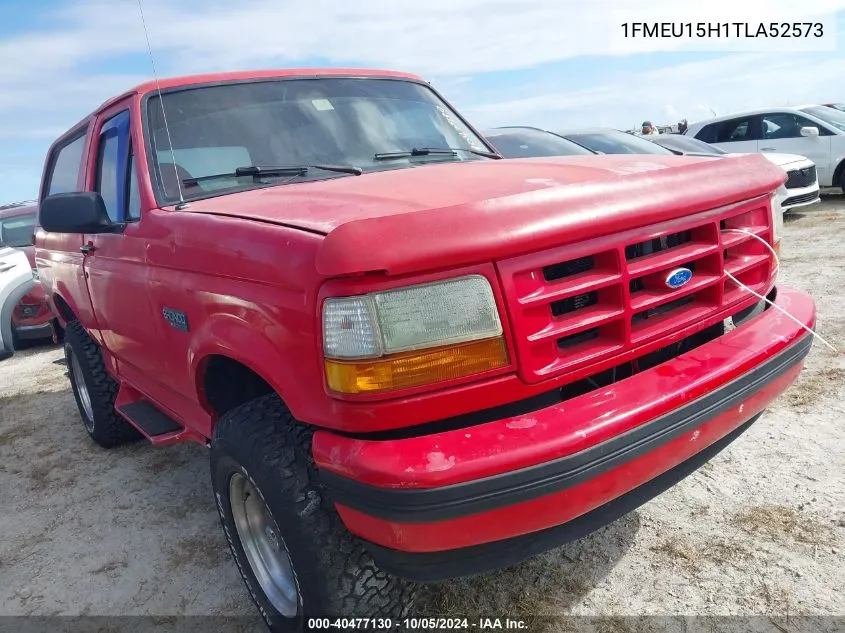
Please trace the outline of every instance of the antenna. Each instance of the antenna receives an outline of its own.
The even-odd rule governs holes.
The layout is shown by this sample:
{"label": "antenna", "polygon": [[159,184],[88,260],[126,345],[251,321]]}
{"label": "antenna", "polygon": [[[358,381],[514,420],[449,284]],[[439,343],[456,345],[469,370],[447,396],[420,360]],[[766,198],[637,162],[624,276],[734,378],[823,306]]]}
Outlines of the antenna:
{"label": "antenna", "polygon": [[[152,69],[161,108],[165,130],[170,152],[174,174],[179,196],[179,203],[176,207],[176,210],[180,210],[186,206],[178,170],[176,164],[175,155],[165,109],[161,90],[149,37],[148,30],[146,24],[141,0],[137,0],[139,11],[144,32]],[[152,137],[154,141],[154,133]]]}

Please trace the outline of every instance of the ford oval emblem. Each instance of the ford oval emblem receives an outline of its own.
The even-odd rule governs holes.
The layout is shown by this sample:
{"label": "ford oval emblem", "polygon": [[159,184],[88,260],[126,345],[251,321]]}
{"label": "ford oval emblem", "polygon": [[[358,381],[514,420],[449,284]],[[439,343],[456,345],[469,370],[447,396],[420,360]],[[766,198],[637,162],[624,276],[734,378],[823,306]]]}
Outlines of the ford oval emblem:
{"label": "ford oval emblem", "polygon": [[682,287],[690,281],[693,275],[692,271],[688,268],[681,267],[673,270],[668,273],[665,279],[665,285],[671,289],[676,289]]}

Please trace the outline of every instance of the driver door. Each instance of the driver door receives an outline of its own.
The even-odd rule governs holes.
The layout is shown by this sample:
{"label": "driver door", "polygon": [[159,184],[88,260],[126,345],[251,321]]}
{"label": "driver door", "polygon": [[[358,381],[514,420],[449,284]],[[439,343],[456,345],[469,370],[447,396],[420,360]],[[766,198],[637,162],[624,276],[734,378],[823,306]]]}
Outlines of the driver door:
{"label": "driver door", "polygon": [[104,345],[118,362],[120,373],[139,389],[149,392],[157,376],[165,376],[165,355],[156,348],[161,340],[157,317],[153,314],[149,286],[149,269],[146,264],[148,240],[144,236],[130,130],[130,101],[126,100],[112,107],[96,121],[99,128],[94,137],[97,146],[92,153],[94,164],[89,164],[87,190],[101,193],[111,221],[124,224],[121,232],[85,235],[84,264],[90,297]]}

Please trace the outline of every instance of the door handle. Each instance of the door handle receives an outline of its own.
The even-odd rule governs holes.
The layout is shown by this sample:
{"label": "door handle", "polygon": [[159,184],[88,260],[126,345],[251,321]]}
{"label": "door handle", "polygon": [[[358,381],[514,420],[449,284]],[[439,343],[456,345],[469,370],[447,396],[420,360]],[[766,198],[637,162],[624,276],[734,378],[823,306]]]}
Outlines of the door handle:
{"label": "door handle", "polygon": [[80,252],[86,255],[87,255],[93,252],[98,249],[92,244],[87,244],[80,247]]}
{"label": "door handle", "polygon": [[761,151],[776,151],[776,148],[768,147],[764,147],[766,148],[760,148]]}

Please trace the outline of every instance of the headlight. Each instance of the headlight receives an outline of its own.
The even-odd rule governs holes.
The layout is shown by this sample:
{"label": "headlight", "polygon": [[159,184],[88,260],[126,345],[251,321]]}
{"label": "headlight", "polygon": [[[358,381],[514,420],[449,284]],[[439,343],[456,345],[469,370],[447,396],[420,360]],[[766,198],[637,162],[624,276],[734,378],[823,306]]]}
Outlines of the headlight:
{"label": "headlight", "polygon": [[357,296],[326,299],[323,308],[323,339],[327,380],[331,390],[344,393],[367,393],[413,387],[465,376],[506,366],[509,362],[500,319],[490,284],[482,275],[472,275],[435,283],[423,284]]}

